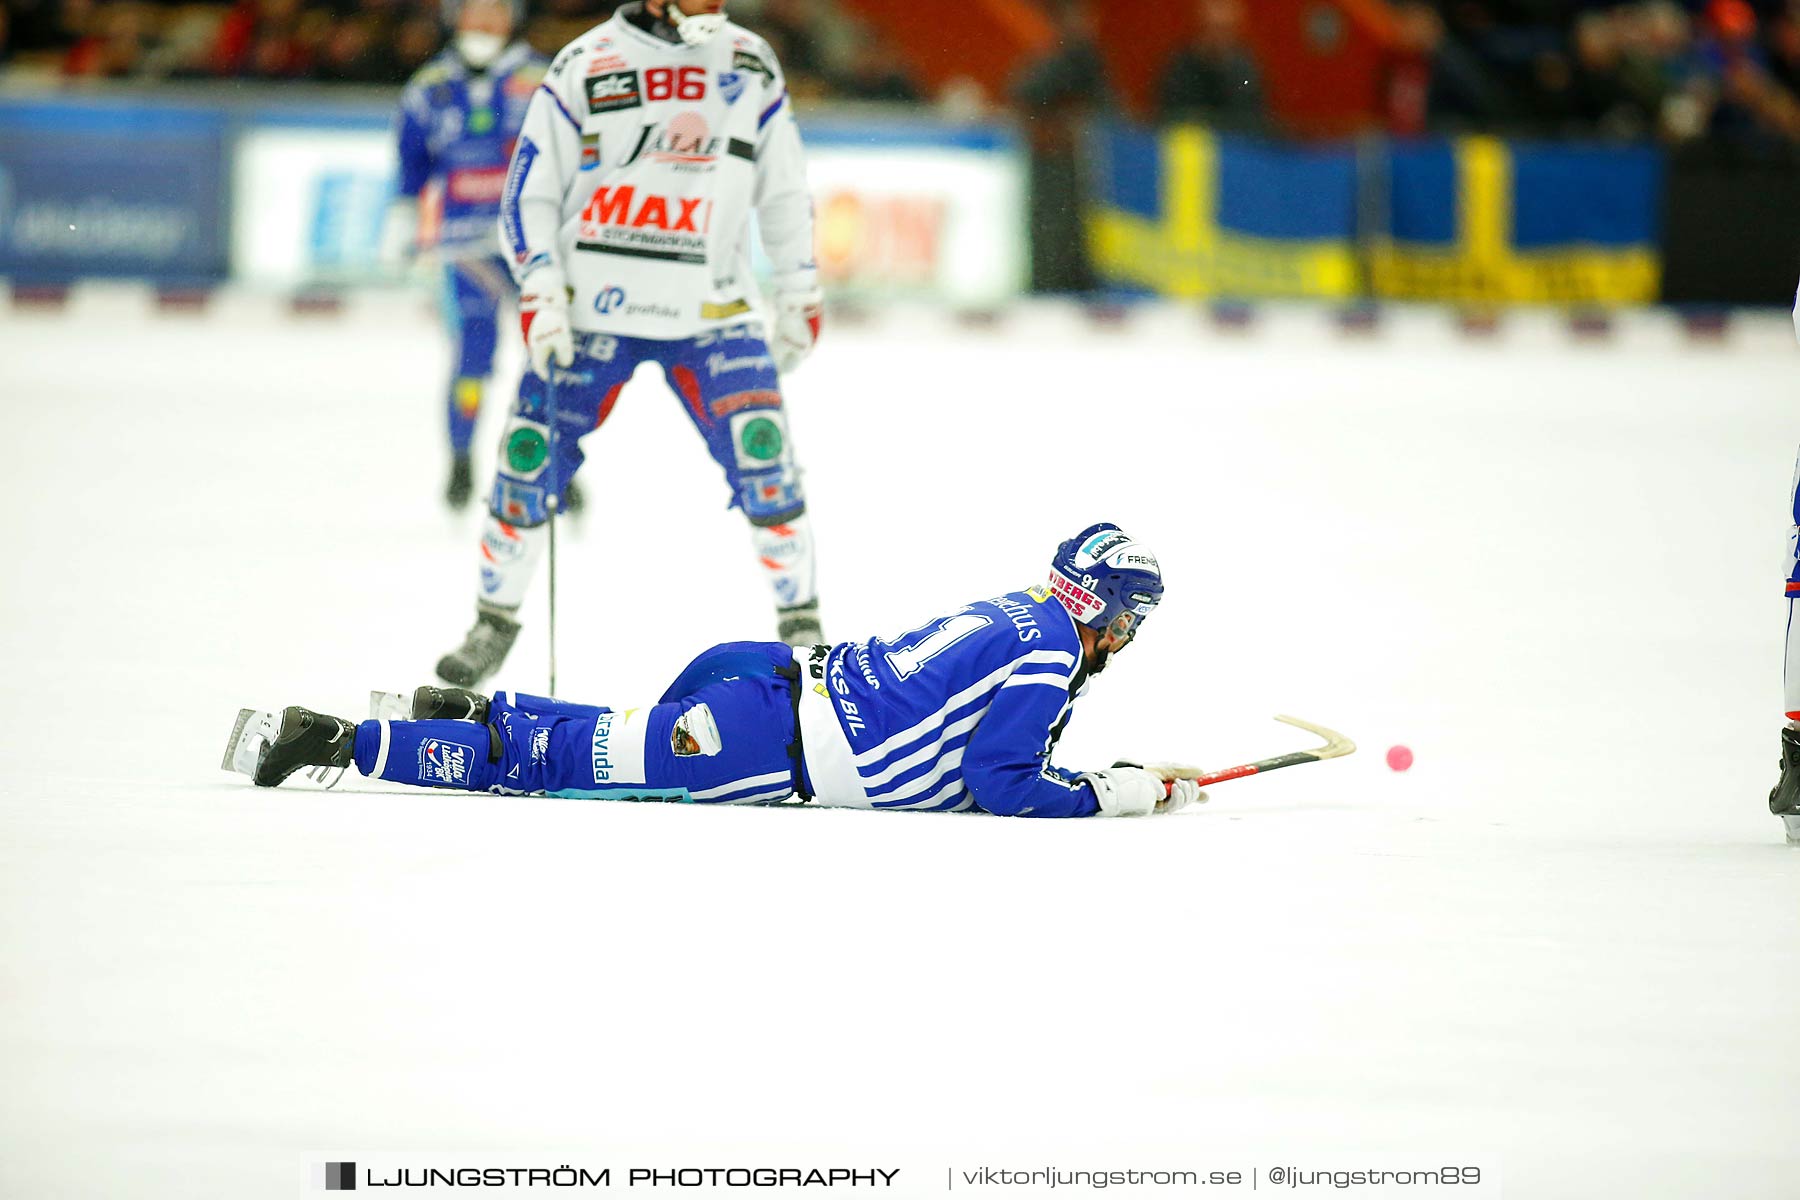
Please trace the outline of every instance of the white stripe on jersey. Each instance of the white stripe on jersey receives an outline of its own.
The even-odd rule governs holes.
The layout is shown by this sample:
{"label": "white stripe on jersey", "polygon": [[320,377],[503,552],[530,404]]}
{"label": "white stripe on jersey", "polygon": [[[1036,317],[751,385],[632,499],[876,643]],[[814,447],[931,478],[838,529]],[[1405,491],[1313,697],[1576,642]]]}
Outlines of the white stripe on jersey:
{"label": "white stripe on jersey", "polygon": [[1035,684],[1050,685],[1066,691],[1070,679],[1069,675],[1046,673],[1015,675],[1001,685],[1001,689]]}
{"label": "white stripe on jersey", "polygon": [[946,726],[935,740],[898,760],[894,764],[875,775],[863,775],[864,788],[871,792],[881,787],[896,776],[921,763],[936,753],[947,740],[973,728],[989,710],[990,704],[973,713]]}
{"label": "white stripe on jersey", "polygon": [[[959,772],[958,776],[929,796],[922,799],[916,799],[903,806],[894,807],[908,807],[929,808],[941,803],[952,793],[964,789],[965,785]],[[972,802],[973,798],[969,797],[968,802]]]}
{"label": "white stripe on jersey", "polygon": [[780,782],[785,782],[791,785],[793,778],[791,772],[778,772],[742,779],[717,787],[689,793],[692,799],[699,801],[725,796],[732,792],[752,787]]}
{"label": "white stripe on jersey", "polygon": [[1075,656],[1067,652],[1051,650],[1032,650],[954,695],[937,711],[909,728],[893,735],[881,744],[857,755],[856,760],[859,767],[876,762],[895,750],[932,731],[950,712],[999,683],[1022,666],[1032,663],[1052,663],[1069,669],[1069,675],[1063,677],[1063,687],[1073,676]]}
{"label": "white stripe on jersey", "polygon": [[[883,802],[891,802],[917,795],[935,785],[949,772],[959,768],[967,746],[962,746],[942,756],[933,770],[911,780],[890,792],[876,796],[871,790],[871,798]],[[960,772],[952,783],[956,786],[961,786]]]}

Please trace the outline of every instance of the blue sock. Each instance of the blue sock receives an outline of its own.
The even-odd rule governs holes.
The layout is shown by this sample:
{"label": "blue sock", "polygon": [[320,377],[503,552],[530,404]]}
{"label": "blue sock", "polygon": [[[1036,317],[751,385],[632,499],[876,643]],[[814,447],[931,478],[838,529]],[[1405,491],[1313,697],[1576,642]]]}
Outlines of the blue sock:
{"label": "blue sock", "polygon": [[410,785],[484,791],[493,783],[499,765],[488,761],[491,735],[488,726],[471,722],[447,720],[405,721],[365,720],[358,725],[354,745],[355,762],[360,773]]}

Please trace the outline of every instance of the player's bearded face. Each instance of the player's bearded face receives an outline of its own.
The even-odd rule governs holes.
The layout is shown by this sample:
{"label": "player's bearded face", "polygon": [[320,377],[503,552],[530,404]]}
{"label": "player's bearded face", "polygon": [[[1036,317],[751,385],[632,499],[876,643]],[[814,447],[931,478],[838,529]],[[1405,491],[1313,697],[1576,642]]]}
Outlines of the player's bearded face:
{"label": "player's bearded face", "polygon": [[1089,671],[1092,676],[1103,672],[1112,654],[1122,650],[1133,638],[1136,619],[1134,614],[1122,613],[1113,619],[1095,641],[1094,646],[1095,653]]}

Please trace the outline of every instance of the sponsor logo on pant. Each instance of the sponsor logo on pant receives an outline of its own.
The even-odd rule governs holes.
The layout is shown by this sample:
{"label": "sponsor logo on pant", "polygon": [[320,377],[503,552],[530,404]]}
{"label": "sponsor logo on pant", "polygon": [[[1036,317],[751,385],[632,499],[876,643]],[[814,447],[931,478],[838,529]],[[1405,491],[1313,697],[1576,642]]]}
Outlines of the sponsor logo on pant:
{"label": "sponsor logo on pant", "polygon": [[460,785],[467,782],[474,753],[472,746],[433,739],[428,739],[421,744],[419,751],[419,777],[421,782]]}

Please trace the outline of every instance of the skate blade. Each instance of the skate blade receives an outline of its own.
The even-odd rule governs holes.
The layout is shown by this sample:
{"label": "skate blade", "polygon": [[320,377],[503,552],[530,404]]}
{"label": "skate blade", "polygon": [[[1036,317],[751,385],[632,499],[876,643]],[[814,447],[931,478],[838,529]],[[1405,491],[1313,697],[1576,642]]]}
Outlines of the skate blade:
{"label": "skate blade", "polygon": [[372,690],[369,695],[369,720],[412,720],[411,696]]}
{"label": "skate blade", "polygon": [[1787,844],[1800,846],[1800,814],[1783,814],[1782,819],[1784,824]]}
{"label": "skate blade", "polygon": [[222,769],[253,777],[262,748],[275,740],[279,730],[280,714],[244,708],[239,710],[221,765]]}

